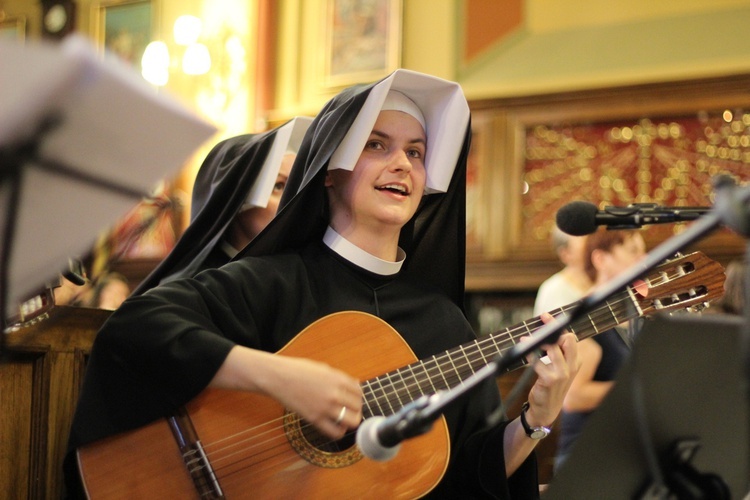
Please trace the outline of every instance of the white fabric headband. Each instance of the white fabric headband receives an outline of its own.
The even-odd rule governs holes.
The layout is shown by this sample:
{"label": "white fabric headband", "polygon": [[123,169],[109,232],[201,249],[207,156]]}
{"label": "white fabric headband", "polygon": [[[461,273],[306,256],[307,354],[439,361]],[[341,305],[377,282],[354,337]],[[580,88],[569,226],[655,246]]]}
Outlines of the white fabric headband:
{"label": "white fabric headband", "polygon": [[428,144],[425,160],[426,178],[425,194],[446,192],[462,148],[465,133],[470,117],[469,107],[460,86],[456,83],[408,70],[399,69],[373,87],[346,135],[330,159],[328,170],[338,169],[353,170],[380,112],[388,99],[397,104],[390,108],[406,112],[418,119],[424,128]]}
{"label": "white fabric headband", "polygon": [[410,99],[402,93],[394,90],[390,90],[387,95],[382,107],[380,111],[394,110],[406,113],[412,116],[419,121],[425,131],[427,130],[424,117],[418,106]]}
{"label": "white fabric headband", "polygon": [[313,120],[311,117],[297,117],[278,129],[272,146],[254,184],[251,188],[247,198],[240,211],[246,210],[255,207],[265,208],[271,195],[285,154],[296,154],[301,144],[302,139]]}

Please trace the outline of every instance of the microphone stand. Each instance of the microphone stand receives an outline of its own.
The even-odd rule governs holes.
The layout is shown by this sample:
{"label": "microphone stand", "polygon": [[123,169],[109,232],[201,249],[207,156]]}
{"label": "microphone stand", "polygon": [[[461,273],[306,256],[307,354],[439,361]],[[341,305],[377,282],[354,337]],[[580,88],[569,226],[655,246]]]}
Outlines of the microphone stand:
{"label": "microphone stand", "polygon": [[700,217],[686,230],[663,243],[648,253],[642,261],[628,269],[610,281],[596,288],[567,313],[555,317],[556,321],[546,324],[530,335],[529,339],[515,345],[503,353],[498,363],[498,370],[506,371],[533,352],[540,349],[542,345],[555,343],[564,330],[576,320],[605,303],[607,299],[624,289],[686,247],[701,239],[719,227],[722,223],[747,237],[750,236],[750,223],[746,206],[750,200],[750,187],[737,187],[730,178],[721,176],[715,181],[716,203],[706,214]]}
{"label": "microphone stand", "polygon": [[[529,338],[515,345],[466,379],[461,385],[446,391],[440,391],[430,396],[423,396],[402,409],[401,421],[397,430],[399,441],[429,432],[434,421],[438,419],[449,405],[470,392],[486,380],[504,373],[519,362],[540,349],[543,345],[555,343],[565,329],[569,327],[573,322],[604,303],[608,299],[686,247],[713,231],[723,223],[750,237],[750,214],[747,207],[750,196],[750,187],[738,188],[730,178],[722,177],[715,181],[717,201],[713,208],[682,233],[672,238],[650,252],[642,262],[630,268],[608,283],[597,288],[568,313],[560,315],[531,334]],[[652,454],[653,474],[658,485],[665,485],[653,448],[649,450]],[[748,360],[748,377],[750,380],[750,326],[747,326],[743,352]],[[750,303],[750,295],[745,298]]]}
{"label": "microphone stand", "polygon": [[[530,354],[540,349],[542,345],[555,343],[565,329],[575,321],[601,305],[610,297],[625,288],[686,247],[699,240],[723,224],[734,230],[746,238],[750,237],[750,187],[738,187],[729,176],[719,176],[713,180],[717,199],[714,207],[698,219],[685,231],[663,243],[647,254],[644,260],[628,269],[609,282],[596,288],[568,313],[556,317],[554,321],[545,325],[532,334],[528,340],[517,344],[502,354],[497,364],[499,373],[503,373]],[[669,490],[665,476],[673,481],[676,477],[685,480],[680,475],[680,468],[686,465],[680,462],[668,461],[661,466],[647,430],[645,410],[637,392],[634,403],[641,418],[642,438],[653,483],[642,498],[666,498]],[[749,319],[744,322],[741,338],[740,355],[745,361],[748,391],[750,396],[750,295],[746,294],[744,315]],[[689,485],[700,490],[706,485],[697,483]],[[750,245],[745,252],[750,259]],[[746,291],[750,288],[749,282]]]}
{"label": "microphone stand", "polygon": [[493,378],[498,374],[496,360],[489,363],[464,380],[461,385],[448,390],[441,390],[429,396],[422,396],[402,409],[402,414],[397,431],[399,441],[421,435],[429,431],[434,423],[452,403],[471,392],[487,379]]}

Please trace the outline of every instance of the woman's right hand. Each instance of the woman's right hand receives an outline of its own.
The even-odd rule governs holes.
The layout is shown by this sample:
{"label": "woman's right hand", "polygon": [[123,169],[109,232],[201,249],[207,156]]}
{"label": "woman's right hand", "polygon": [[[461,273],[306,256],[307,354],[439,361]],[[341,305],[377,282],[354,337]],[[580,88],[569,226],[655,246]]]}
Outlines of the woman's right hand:
{"label": "woman's right hand", "polygon": [[358,380],[346,373],[321,362],[306,359],[273,354],[235,345],[212,381],[210,386],[240,390],[245,390],[265,394],[279,401],[284,407],[294,411],[328,437],[339,440],[348,430],[357,428],[361,422],[363,394]]}

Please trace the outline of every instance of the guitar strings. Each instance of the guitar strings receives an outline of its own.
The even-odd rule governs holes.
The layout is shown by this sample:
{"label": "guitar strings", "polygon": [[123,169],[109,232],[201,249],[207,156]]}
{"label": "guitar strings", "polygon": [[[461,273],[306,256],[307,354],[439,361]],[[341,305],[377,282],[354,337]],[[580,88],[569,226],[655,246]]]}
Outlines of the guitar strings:
{"label": "guitar strings", "polygon": [[[418,394],[423,394],[425,380],[429,381],[431,390],[436,387],[431,371],[437,371],[442,382],[438,381],[439,386],[453,387],[463,382],[461,374],[475,371],[473,365],[478,361],[486,363],[485,349],[498,353],[508,348],[501,345],[510,343],[515,344],[522,338],[545,324],[537,317],[510,328],[496,332],[467,345],[461,346],[380,376],[376,378],[381,394],[376,395],[377,389],[372,388],[373,381],[362,382],[364,401],[363,413],[369,412],[371,416],[375,415],[370,403],[377,404],[382,414],[383,401],[393,410],[393,404],[404,406],[403,400]],[[283,461],[300,460],[299,455],[289,447],[289,439],[284,430],[284,420],[289,417],[285,415],[208,444],[204,444],[205,452],[217,478],[226,477],[242,469],[228,470],[241,462],[257,458],[258,462],[243,467],[257,467],[259,463],[271,460],[291,450],[292,454]],[[613,318],[617,324],[638,316],[638,312],[621,320],[616,314],[627,315],[629,305],[633,304],[633,299],[627,291],[616,294],[620,297],[586,316],[591,323],[589,329],[597,333],[596,323],[603,323],[605,318]],[[657,286],[674,279],[667,274],[663,273],[647,282],[651,286]],[[308,430],[312,425],[294,416],[299,423],[299,430]],[[413,367],[420,365],[427,377],[421,380]],[[453,361],[458,351],[467,362],[457,365]],[[403,387],[399,390],[392,381],[396,373]],[[240,454],[244,456],[237,461],[224,464],[225,461]],[[567,312],[576,305],[562,307],[558,312]],[[252,449],[262,447],[262,453],[252,454]],[[634,286],[628,286],[630,293],[638,294]],[[389,384],[384,387],[382,378],[388,379]],[[242,438],[246,433],[253,433],[251,437]],[[225,470],[227,474],[220,475],[219,471]],[[329,440],[326,445],[339,440]],[[447,366],[449,370],[444,370],[441,366]],[[351,436],[353,430],[345,436]],[[474,361],[469,356],[475,356]]]}
{"label": "guitar strings", "polygon": [[[540,320],[536,319],[524,323],[523,327],[512,328],[506,331],[501,333],[499,336],[505,335],[509,337],[509,339],[515,343],[515,339],[528,334],[528,327],[533,326],[534,329],[542,324]],[[432,364],[440,365],[442,360],[446,359],[451,357],[447,354],[438,357],[437,356],[432,359]],[[388,399],[394,394],[398,392],[385,393],[381,396],[378,396],[375,400],[383,398]],[[285,417],[281,417],[275,421],[268,422],[262,425],[266,426],[277,424]],[[261,436],[253,436],[252,440],[272,432],[273,429],[271,429],[261,433]],[[485,339],[476,343],[481,351],[481,344],[486,344],[489,339]],[[375,391],[369,391],[365,388],[365,396],[372,395]],[[206,448],[210,446],[215,445],[230,438],[226,438],[210,445],[207,445]],[[451,362],[451,365],[454,369],[459,370],[463,367],[457,366]],[[282,434],[281,436],[277,436],[277,438],[283,438],[284,445],[286,442],[286,436]],[[263,441],[263,442],[254,444],[253,446],[257,446],[263,444],[267,444],[269,441]],[[523,329],[523,330],[518,336],[514,335],[514,332],[518,332]],[[211,453],[212,455],[217,453],[223,449],[219,449]],[[409,370],[412,371],[411,377],[417,379],[416,375],[413,374],[413,370]],[[230,456],[239,452],[234,451],[236,452],[230,453]],[[415,385],[419,386],[419,381],[417,381]],[[254,430],[252,429],[244,432],[250,432]],[[463,366],[468,366],[471,364],[469,363]],[[233,444],[232,446],[237,446],[237,444]],[[397,396],[400,401],[401,398]],[[624,298],[619,301],[625,300]],[[594,324],[597,322],[594,320]],[[507,343],[507,340],[503,341]],[[227,457],[222,457],[225,459]],[[532,323],[533,325],[529,324]],[[400,378],[404,379],[403,377]]]}
{"label": "guitar strings", "polygon": [[[521,329],[520,327],[517,328],[508,330],[507,332],[503,332],[512,340],[515,341],[516,336],[512,333]],[[439,365],[441,364],[441,359],[450,358],[447,354],[440,357],[436,357],[432,360],[434,364]],[[536,321],[532,320],[535,325],[533,326],[535,327],[542,324],[541,321],[537,320]],[[451,362],[452,368],[459,370],[463,367],[457,366]],[[398,393],[392,392],[389,394],[385,394],[384,396],[380,396],[381,398],[383,397],[387,398],[393,394],[397,394]],[[522,336],[527,334],[526,328],[524,328],[524,331],[517,336]],[[477,343],[479,344],[486,343],[486,339],[485,341]],[[524,325],[529,327],[529,321]],[[256,443],[254,446],[261,444],[262,443]],[[397,395],[398,400],[402,399]],[[282,435],[281,438],[285,438],[285,435]],[[271,431],[266,431],[265,434],[266,434]],[[283,439],[285,445],[286,439]],[[418,381],[416,385],[420,385]],[[264,424],[268,425],[269,423]],[[468,366],[470,364],[464,366]],[[593,322],[596,323],[596,321]],[[616,314],[615,317],[616,319]],[[446,382],[449,383],[451,382]]]}
{"label": "guitar strings", "polygon": [[[279,417],[273,421],[267,422],[261,426],[242,432],[252,432],[257,431],[262,427],[266,429],[246,440],[234,443],[227,447],[214,450],[209,448],[229,439],[228,437],[204,447],[217,476],[226,477],[221,471],[229,467],[237,466],[238,461],[223,465],[225,461],[241,453],[263,446],[263,456],[257,455],[251,455],[240,460],[256,459],[252,465],[256,467],[262,462],[270,460],[276,457],[279,453],[283,453],[289,450],[287,436],[283,432],[274,436],[267,436],[272,432],[284,427],[282,423],[284,417]],[[442,377],[446,384],[450,385],[457,378],[453,376],[444,377],[445,372],[439,368],[444,363],[445,359],[450,359],[448,353],[423,362],[427,374],[435,369],[443,373]],[[529,334],[527,327],[518,327],[502,333],[515,342],[516,338]],[[420,382],[418,377],[412,369],[409,377],[402,377],[407,384],[418,387]],[[398,391],[390,391],[376,397],[375,400],[392,398]],[[451,369],[460,370],[471,364],[456,365],[451,362]],[[376,392],[372,390],[368,390],[365,386],[364,391],[366,400]],[[490,339],[485,339],[476,344],[481,350],[481,344],[488,344]],[[533,328],[542,325],[541,320],[533,321]],[[295,453],[288,460],[295,460],[299,458]],[[275,446],[279,448],[275,455],[272,450]],[[416,380],[416,382],[409,382],[409,378]],[[251,444],[242,448],[238,448],[249,443]],[[312,424],[301,424],[305,427]],[[467,354],[473,354],[467,350]],[[381,402],[377,405],[383,406]],[[269,449],[268,445],[272,445]]]}

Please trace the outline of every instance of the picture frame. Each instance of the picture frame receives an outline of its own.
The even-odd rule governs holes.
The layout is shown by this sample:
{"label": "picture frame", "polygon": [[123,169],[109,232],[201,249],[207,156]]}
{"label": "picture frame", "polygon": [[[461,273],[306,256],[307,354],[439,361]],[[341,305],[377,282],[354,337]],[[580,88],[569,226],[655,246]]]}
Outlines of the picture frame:
{"label": "picture frame", "polygon": [[115,55],[135,67],[140,67],[142,57],[147,45],[152,41],[155,27],[156,0],[110,0],[100,2],[95,5],[96,33],[101,47],[108,53]]}
{"label": "picture frame", "polygon": [[0,19],[0,39],[7,40],[16,40],[20,42],[24,42],[26,35],[26,18],[23,16],[14,16]]}
{"label": "picture frame", "polygon": [[323,26],[325,44],[322,48],[322,87],[326,89],[337,89],[357,83],[374,81],[388,75],[400,66],[401,40],[402,0],[325,0]]}
{"label": "picture frame", "polygon": [[[600,206],[622,206],[643,201],[638,194],[649,194],[651,202],[665,206],[709,206],[713,203],[711,177],[718,172],[727,172],[739,181],[747,181],[746,166],[750,161],[750,98],[746,91],[750,75],[738,75],[587,90],[543,95],[470,101],[472,126],[479,141],[472,141],[471,156],[477,160],[475,177],[481,178],[480,195],[468,199],[467,214],[482,214],[478,223],[466,222],[471,245],[467,247],[467,291],[534,289],[562,266],[552,248],[549,237],[558,209],[572,201],[587,201]],[[711,258],[725,263],[743,254],[745,241],[731,230],[722,227],[686,250],[702,250]],[[648,248],[653,248],[686,228],[686,224],[645,225],[643,233]],[[631,137],[616,136],[627,130]]]}

